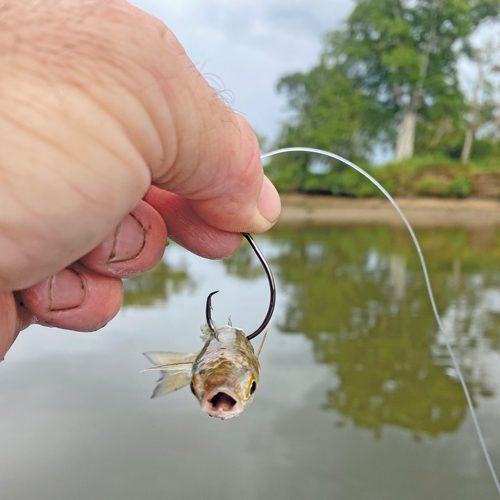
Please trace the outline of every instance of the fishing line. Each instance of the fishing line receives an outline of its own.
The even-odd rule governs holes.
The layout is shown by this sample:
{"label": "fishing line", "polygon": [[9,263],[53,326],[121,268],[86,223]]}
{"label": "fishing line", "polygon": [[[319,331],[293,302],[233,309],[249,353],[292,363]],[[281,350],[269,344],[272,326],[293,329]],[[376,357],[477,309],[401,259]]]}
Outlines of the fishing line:
{"label": "fishing line", "polygon": [[497,490],[498,495],[500,496],[500,483],[486,444],[472,400],[470,393],[454,351],[447,337],[436,305],[424,256],[419,243],[412,227],[408,220],[399,206],[386,189],[373,177],[359,166],[337,154],[316,148],[306,147],[287,147],[271,151],[261,156],[262,160],[279,154],[295,152],[300,152],[311,153],[329,157],[339,161],[354,169],[366,178],[380,190],[396,210],[409,232],[416,249],[424,276],[428,295],[439,330],[442,333],[445,345],[462,387],[481,448]]}

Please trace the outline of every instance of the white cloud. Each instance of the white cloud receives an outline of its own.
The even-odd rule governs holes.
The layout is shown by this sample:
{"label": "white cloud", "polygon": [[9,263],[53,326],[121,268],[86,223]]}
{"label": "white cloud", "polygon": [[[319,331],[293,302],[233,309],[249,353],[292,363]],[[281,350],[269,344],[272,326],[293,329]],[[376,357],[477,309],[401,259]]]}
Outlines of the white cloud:
{"label": "white cloud", "polygon": [[297,0],[182,0],[166,2],[150,0],[133,0],[134,4],[161,19],[174,31],[192,59],[214,87],[220,90],[228,90],[232,97],[232,104],[235,109],[244,114],[256,129],[268,137],[274,137],[278,131],[280,122],[283,118],[284,101],[276,94],[275,87],[280,76],[295,71],[308,69],[317,62],[324,32],[339,27],[352,8],[352,0],[317,0],[313,3]]}

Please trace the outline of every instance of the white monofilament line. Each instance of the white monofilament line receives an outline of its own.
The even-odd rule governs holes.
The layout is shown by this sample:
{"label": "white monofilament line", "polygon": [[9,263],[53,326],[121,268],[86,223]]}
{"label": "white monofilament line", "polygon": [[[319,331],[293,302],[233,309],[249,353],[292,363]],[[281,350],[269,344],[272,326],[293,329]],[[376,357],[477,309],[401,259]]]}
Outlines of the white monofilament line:
{"label": "white monofilament line", "polygon": [[454,351],[446,335],[435,301],[423,253],[413,229],[408,220],[396,202],[386,189],[374,178],[359,166],[337,154],[316,148],[306,147],[288,147],[275,150],[262,155],[262,159],[268,158],[282,153],[299,152],[303,152],[317,154],[333,158],[349,166],[361,174],[376,186],[384,195],[396,210],[409,232],[417,251],[423,272],[429,298],[438,327],[443,336],[444,341],[463,390],[480,445],[498,493],[500,497],[500,485],[499,480],[488,450],[472,401],[470,393]]}

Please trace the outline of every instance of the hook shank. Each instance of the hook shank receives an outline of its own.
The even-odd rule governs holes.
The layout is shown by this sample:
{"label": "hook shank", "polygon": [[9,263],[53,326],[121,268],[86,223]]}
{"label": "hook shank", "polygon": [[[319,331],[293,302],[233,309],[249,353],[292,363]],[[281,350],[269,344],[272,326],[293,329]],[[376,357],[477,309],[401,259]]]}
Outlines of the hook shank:
{"label": "hook shank", "polygon": [[[247,339],[250,340],[254,338],[262,332],[267,326],[271,318],[274,311],[276,299],[276,290],[274,278],[270,267],[265,258],[250,234],[248,233],[241,233],[248,242],[259,260],[267,276],[270,292],[270,299],[268,309],[265,317],[261,325],[251,334],[247,335]],[[206,319],[208,327],[213,331],[216,329],[211,316],[212,307],[211,302],[212,296],[219,291],[214,291],[208,295],[206,303]]]}

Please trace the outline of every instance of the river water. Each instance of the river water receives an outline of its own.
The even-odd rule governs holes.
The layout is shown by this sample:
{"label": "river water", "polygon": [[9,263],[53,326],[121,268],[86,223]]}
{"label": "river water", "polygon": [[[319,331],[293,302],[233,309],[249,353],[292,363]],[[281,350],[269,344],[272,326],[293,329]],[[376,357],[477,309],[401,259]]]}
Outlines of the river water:
{"label": "river water", "polygon": [[[0,367],[0,499],[5,500],[102,500],[154,499],[185,500],[274,499],[405,500],[435,498],[485,500],[495,498],[495,491],[474,431],[464,397],[434,321],[414,248],[403,229],[372,226],[310,227],[277,228],[257,239],[276,276],[278,292],[277,308],[261,358],[262,372],[254,402],[240,418],[223,422],[203,415],[189,390],[151,401],[156,375],[139,371],[148,365],[141,352],[151,350],[195,351],[201,344],[199,336],[207,293],[220,288],[214,299],[214,319],[220,325],[230,313],[233,323],[248,331],[258,326],[267,308],[267,283],[255,258],[245,243],[236,255],[225,261],[206,261],[170,244],[163,262],[149,274],[126,283],[125,308],[98,334],[83,334],[33,327],[22,334]],[[500,467],[500,229],[459,229],[417,230],[427,259],[440,313],[465,373],[492,457],[499,471]]]}

